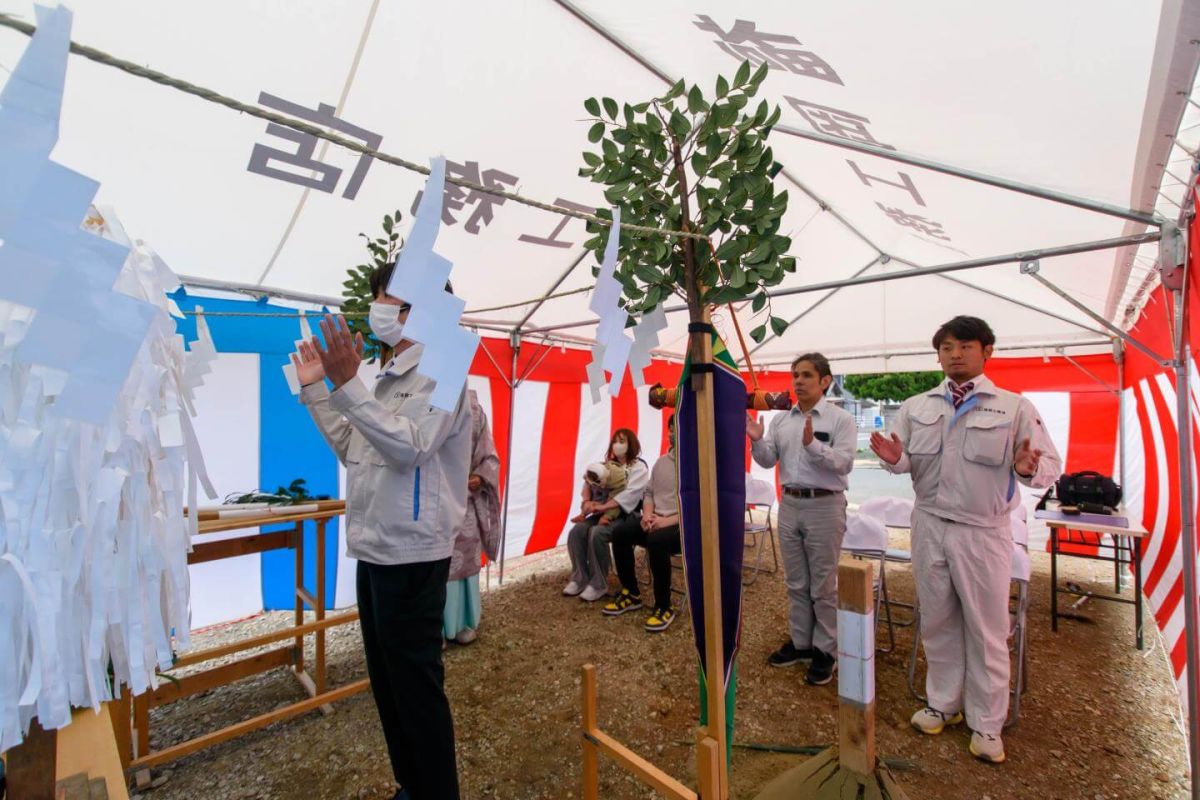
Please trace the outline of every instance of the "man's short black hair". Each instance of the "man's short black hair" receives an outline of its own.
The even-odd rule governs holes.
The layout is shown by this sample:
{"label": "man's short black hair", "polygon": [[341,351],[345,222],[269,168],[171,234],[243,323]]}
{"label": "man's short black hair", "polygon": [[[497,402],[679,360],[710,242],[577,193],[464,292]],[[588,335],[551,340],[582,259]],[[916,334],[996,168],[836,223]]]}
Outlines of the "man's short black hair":
{"label": "man's short black hair", "polygon": [[793,361],[790,369],[795,370],[796,366],[801,362],[807,361],[812,365],[817,372],[820,378],[828,377],[832,376],[831,368],[829,360],[822,354],[818,352],[812,352],[799,355]]}
{"label": "man's short black hair", "polygon": [[932,343],[935,350],[940,349],[940,345],[949,335],[962,342],[979,341],[982,347],[994,346],[995,342],[995,335],[988,323],[978,317],[959,315],[943,324],[933,336]]}
{"label": "man's short black hair", "polygon": [[[377,268],[370,273],[369,278],[369,285],[371,292],[372,299],[377,298],[380,294],[385,292],[391,280],[396,264],[394,260]],[[451,282],[447,280],[445,287],[446,292],[453,294]]]}

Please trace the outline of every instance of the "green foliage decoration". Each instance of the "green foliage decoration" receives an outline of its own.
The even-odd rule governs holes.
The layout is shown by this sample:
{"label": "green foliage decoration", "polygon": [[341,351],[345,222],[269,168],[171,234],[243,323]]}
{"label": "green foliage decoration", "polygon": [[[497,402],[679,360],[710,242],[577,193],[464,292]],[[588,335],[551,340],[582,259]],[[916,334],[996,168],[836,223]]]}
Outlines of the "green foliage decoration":
{"label": "green foliage decoration", "polygon": [[372,361],[381,356],[385,346],[375,338],[370,329],[367,319],[370,304],[375,298],[371,295],[369,277],[374,270],[394,261],[403,243],[396,228],[402,216],[400,210],[384,215],[382,223],[383,236],[373,237],[365,233],[358,234],[365,240],[370,257],[368,263],[360,264],[348,270],[348,277],[343,283],[343,302],[339,308],[352,332],[361,333],[364,340],[364,357]]}
{"label": "green foliage decoration", "polygon": [[[605,202],[621,209],[622,223],[702,233],[712,238],[713,246],[696,239],[644,235],[621,231],[616,277],[623,286],[624,306],[632,313],[649,311],[672,294],[686,299],[693,322],[699,319],[705,305],[721,305],[753,297],[752,310],[757,314],[767,309],[767,319],[751,331],[752,339],[761,343],[769,327],[777,336],[787,328],[787,320],[770,315],[767,291],[795,269],[795,258],[787,255],[792,240],[779,232],[788,203],[787,191],[776,191],[772,180],[779,167],[765,141],[781,114],[766,101],[751,102],[768,72],[765,64],[752,74],[750,62],[743,62],[732,79],[717,77],[712,97],[680,80],[665,95],[644,102],[619,104],[609,97],[587,99],[584,104],[591,123],[587,139],[599,149],[585,152],[579,174],[605,186]],[[588,222],[589,239],[584,245],[602,260],[609,228]],[[611,220],[611,209],[603,208],[597,216]]]}

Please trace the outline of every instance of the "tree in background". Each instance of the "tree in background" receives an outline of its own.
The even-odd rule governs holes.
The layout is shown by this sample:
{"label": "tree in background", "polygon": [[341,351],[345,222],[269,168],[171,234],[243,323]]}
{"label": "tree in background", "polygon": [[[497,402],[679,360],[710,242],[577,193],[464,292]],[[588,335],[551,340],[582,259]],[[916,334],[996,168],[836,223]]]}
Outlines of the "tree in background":
{"label": "tree in background", "polygon": [[898,372],[852,375],[846,375],[843,380],[843,387],[857,398],[878,401],[901,401],[911,396],[929,391],[939,385],[945,376],[939,371],[921,371],[919,372]]}

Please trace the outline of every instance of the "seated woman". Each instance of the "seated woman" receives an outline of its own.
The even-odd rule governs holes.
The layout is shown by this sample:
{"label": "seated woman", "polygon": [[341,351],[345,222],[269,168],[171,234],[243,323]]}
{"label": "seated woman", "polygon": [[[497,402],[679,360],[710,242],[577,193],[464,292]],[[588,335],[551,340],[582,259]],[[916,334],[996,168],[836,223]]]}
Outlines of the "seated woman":
{"label": "seated woman", "polygon": [[617,573],[623,587],[617,598],[601,611],[607,616],[617,616],[643,607],[634,566],[634,545],[646,547],[651,572],[655,607],[643,626],[648,633],[665,631],[675,619],[676,613],[671,601],[671,556],[681,552],[675,443],[674,414],[667,420],[671,447],[655,464],[645,491],[641,516],[630,515],[613,528],[611,545]]}
{"label": "seated woman", "polygon": [[[611,556],[609,548],[613,526],[639,509],[645,489],[649,481],[649,468],[640,458],[640,446],[636,434],[629,429],[621,428],[614,433],[604,460],[616,462],[627,470],[625,488],[603,501],[594,500],[591,486],[585,481],[582,496],[581,512],[583,520],[575,523],[568,535],[568,551],[572,566],[571,579],[562,592],[567,596],[579,596],[583,601],[592,602],[607,595]],[[603,515],[615,509],[619,515],[611,522],[603,521]]]}

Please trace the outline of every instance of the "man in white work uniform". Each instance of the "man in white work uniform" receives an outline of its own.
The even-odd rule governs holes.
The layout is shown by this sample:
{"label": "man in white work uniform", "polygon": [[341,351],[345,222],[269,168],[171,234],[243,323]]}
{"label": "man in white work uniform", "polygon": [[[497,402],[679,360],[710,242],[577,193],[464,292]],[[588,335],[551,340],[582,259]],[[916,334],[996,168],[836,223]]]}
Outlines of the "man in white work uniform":
{"label": "man in white work uniform", "polygon": [[1001,737],[1009,702],[1008,604],[1012,554],[1011,513],[1021,501],[1016,482],[1039,489],[1050,485],[1062,470],[1060,458],[1037,411],[1027,398],[998,388],[983,374],[985,362],[992,354],[995,337],[987,323],[975,317],[957,316],[939,328],[932,340],[946,380],[935,389],[904,401],[894,421],[891,437],[873,433],[870,446],[891,473],[911,472],[916,499],[912,522],[912,561],[920,608],[921,637],[927,659],[927,705],[910,720],[919,731],[933,736],[966,719],[971,732],[970,752],[981,760],[999,764],[1006,758]]}
{"label": "man in white work uniform", "polygon": [[770,665],[783,667],[810,659],[805,681],[816,686],[831,682],[836,666],[837,640],[837,566],[846,524],[846,491],[857,445],[857,427],[853,416],[824,398],[833,379],[828,360],[818,352],[797,356],[791,368],[797,402],[788,412],[777,415],[764,435],[764,423],[752,418],[747,421],[747,433],[752,442],[752,458],[766,469],[778,463],[783,494],[778,517],[778,531],[788,593],[790,638],[767,659]]}

